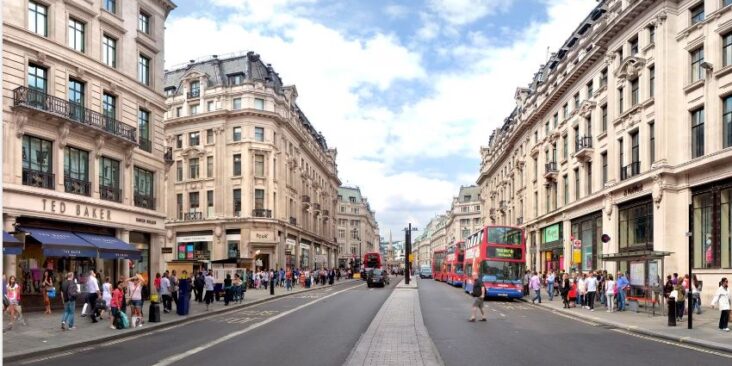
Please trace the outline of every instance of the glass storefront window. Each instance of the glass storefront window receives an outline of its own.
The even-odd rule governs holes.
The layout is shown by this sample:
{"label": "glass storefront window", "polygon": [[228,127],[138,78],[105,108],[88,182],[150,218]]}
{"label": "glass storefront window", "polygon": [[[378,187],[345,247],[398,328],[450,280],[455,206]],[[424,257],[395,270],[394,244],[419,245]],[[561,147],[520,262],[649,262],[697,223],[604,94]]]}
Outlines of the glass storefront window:
{"label": "glass storefront window", "polygon": [[594,265],[593,256],[593,233],[594,229],[593,226],[594,220],[584,221],[581,225],[581,234],[580,239],[582,242],[582,271],[588,271],[592,269]]}
{"label": "glass storefront window", "polygon": [[227,240],[228,254],[228,258],[239,258],[239,241],[237,240],[229,240],[228,242]]}
{"label": "glass storefront window", "polygon": [[301,249],[300,264],[300,269],[304,269],[309,267],[309,249]]}
{"label": "glass storefront window", "polygon": [[694,266],[697,268],[711,268],[715,266],[715,252],[712,239],[712,225],[713,203],[713,193],[709,193],[697,195],[693,198],[694,219],[693,226],[694,230],[693,234],[694,244]]}
{"label": "glass storefront window", "polygon": [[644,202],[619,209],[619,243],[620,249],[653,249],[653,209],[651,201]]}
{"label": "glass storefront window", "polygon": [[732,206],[731,202],[732,196],[732,188],[721,191],[720,227],[721,257],[722,266],[726,268],[732,268],[732,210]]}

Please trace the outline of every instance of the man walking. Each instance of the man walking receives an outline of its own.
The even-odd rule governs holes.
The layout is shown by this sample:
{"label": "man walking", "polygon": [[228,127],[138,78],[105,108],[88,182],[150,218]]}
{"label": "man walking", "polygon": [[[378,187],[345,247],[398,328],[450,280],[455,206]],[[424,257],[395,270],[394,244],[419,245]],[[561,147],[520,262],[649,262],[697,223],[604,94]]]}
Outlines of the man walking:
{"label": "man walking", "polygon": [[529,270],[527,270],[522,279],[523,288],[524,296],[528,296],[529,294],[529,284],[531,276],[531,271]]}
{"label": "man walking", "polygon": [[550,301],[553,301],[554,294],[555,276],[554,271],[550,270],[549,274],[546,281],[547,285],[547,291],[549,298]]}
{"label": "man walking", "polygon": [[160,281],[160,294],[162,298],[163,306],[163,312],[168,313],[172,310],[172,299],[170,289],[170,281],[168,277],[168,272],[166,271],[163,275]]}
{"label": "man walking", "polygon": [[594,311],[594,301],[597,290],[598,285],[598,281],[594,272],[591,272],[590,277],[586,280],[585,285],[587,289],[587,304],[586,308],[591,310],[589,311]]}
{"label": "man walking", "polygon": [[536,271],[534,271],[532,276],[529,282],[530,287],[535,293],[534,297],[532,299],[532,303],[536,303],[537,299],[540,304],[541,302],[541,280]]}
{"label": "man walking", "polygon": [[[96,307],[96,302],[99,297],[100,293],[98,282],[95,273],[92,269],[89,273],[89,277],[86,284],[88,293],[87,300],[91,313],[90,317],[93,323],[97,323],[96,314],[97,316]],[[81,315],[85,317],[85,314]]]}
{"label": "man walking", "polygon": [[62,317],[61,328],[63,330],[70,329],[75,329],[74,324],[74,316],[76,297],[78,292],[77,285],[74,279],[74,272],[67,272],[66,279],[62,282],[61,289],[61,295],[64,306],[64,312]]}
{"label": "man walking", "polygon": [[214,279],[209,271],[206,275],[204,280],[205,284],[205,291],[204,300],[206,304],[206,308],[207,312],[210,308],[210,304],[213,302],[214,294]]}
{"label": "man walking", "polygon": [[479,311],[481,315],[480,321],[486,321],[485,315],[483,309],[484,306],[485,288],[480,278],[476,278],[474,281],[472,294],[475,299],[471,310],[471,317],[468,322],[475,322],[476,316]]}
{"label": "man walking", "polygon": [[[171,276],[169,276],[170,286],[170,292],[172,299],[172,300],[176,305],[176,310],[179,306],[178,301],[178,295],[179,281],[176,274],[176,270],[172,270]],[[172,307],[171,305],[171,309],[172,311]]]}
{"label": "man walking", "polygon": [[617,294],[616,294],[618,305],[618,311],[625,311],[625,292],[629,284],[628,280],[625,277],[622,272],[618,272],[617,289]]}
{"label": "man walking", "polygon": [[[203,301],[203,292],[205,283],[203,273],[199,271],[194,281],[195,299],[198,303],[202,303]],[[244,277],[244,281],[246,282],[246,274]]]}

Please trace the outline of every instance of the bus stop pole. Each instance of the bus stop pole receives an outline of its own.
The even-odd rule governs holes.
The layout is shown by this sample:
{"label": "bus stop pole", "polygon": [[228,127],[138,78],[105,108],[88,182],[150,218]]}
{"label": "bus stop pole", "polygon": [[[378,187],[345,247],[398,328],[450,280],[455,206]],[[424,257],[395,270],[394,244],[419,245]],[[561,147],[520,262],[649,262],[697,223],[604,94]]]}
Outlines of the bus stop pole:
{"label": "bus stop pole", "polygon": [[405,232],[405,283],[407,286],[410,282],[410,262],[409,258],[411,254],[411,223],[409,223],[408,227]]}

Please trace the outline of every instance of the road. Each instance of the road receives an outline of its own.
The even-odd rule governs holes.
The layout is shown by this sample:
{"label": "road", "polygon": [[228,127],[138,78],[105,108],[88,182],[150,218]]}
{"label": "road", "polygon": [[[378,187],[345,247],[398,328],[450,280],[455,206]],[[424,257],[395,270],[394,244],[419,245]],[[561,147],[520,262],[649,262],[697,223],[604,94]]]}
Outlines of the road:
{"label": "road", "polygon": [[421,280],[419,284],[420,301],[425,324],[432,339],[446,365],[490,364],[495,365],[591,365],[595,366],[640,365],[719,365],[732,363],[732,359],[712,353],[623,333],[560,316],[524,302],[495,300],[486,301],[487,322],[467,323],[473,299],[459,289],[433,280]]}
{"label": "road", "polygon": [[50,364],[56,366],[86,364],[111,363],[117,365],[174,365],[178,366],[195,365],[236,365],[245,363],[252,365],[342,365],[363,332],[364,333],[400,278],[392,278],[391,287],[370,289],[362,282],[314,291],[282,298],[243,309],[195,321],[161,331],[156,331],[125,341],[111,342],[70,353],[22,361],[13,364],[33,365]]}

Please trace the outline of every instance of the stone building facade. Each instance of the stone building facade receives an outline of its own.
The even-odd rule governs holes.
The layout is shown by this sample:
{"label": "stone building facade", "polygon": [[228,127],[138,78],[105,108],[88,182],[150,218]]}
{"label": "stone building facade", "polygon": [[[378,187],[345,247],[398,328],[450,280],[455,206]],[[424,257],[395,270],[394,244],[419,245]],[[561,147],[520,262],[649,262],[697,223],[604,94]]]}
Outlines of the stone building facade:
{"label": "stone building facade", "polygon": [[521,226],[527,231],[529,267],[539,269],[604,269],[629,273],[634,295],[644,295],[644,289],[671,272],[686,273],[691,260],[694,272],[703,283],[703,300],[707,302],[721,277],[732,275],[732,206],[730,202],[732,187],[732,1],[704,1],[604,0],[591,12],[556,53],[537,72],[529,86],[516,89],[516,108],[492,135],[488,146],[481,149],[481,170],[479,180],[485,222]]}
{"label": "stone building facade", "polygon": [[254,52],[223,57],[213,56],[166,71],[164,84],[168,110],[165,120],[165,134],[168,147],[166,245],[169,249],[164,259],[169,267],[196,268],[208,267],[214,262],[249,268],[309,268],[335,265],[337,255],[335,232],[335,212],[339,182],[336,164],[336,150],[328,147],[324,136],[317,131],[296,103],[298,94],[295,86],[285,86],[276,72]]}
{"label": "stone building facade", "polygon": [[24,289],[31,294],[39,293],[35,280],[42,270],[52,270],[57,281],[67,271],[75,272],[83,285],[90,268],[113,279],[135,272],[147,277],[163,268],[158,258],[164,239],[165,206],[162,201],[164,173],[163,120],[165,105],[163,96],[164,22],[175,4],[167,0],[91,1],[58,1],[10,0],[3,2],[3,229],[24,244],[13,247],[4,244],[3,261],[5,274],[17,276]]}
{"label": "stone building facade", "polygon": [[446,241],[448,246],[452,245],[457,242],[463,240],[471,234],[479,230],[482,226],[480,191],[478,186],[473,185],[471,186],[461,186],[457,196],[453,198],[450,210],[446,218]]}
{"label": "stone building facade", "polygon": [[354,187],[340,186],[338,190],[338,198],[336,216],[337,243],[339,247],[338,268],[351,268],[356,259],[363,261],[363,254],[370,252],[375,252],[379,251],[380,236],[375,214],[371,209],[367,198],[362,196],[360,188]]}

